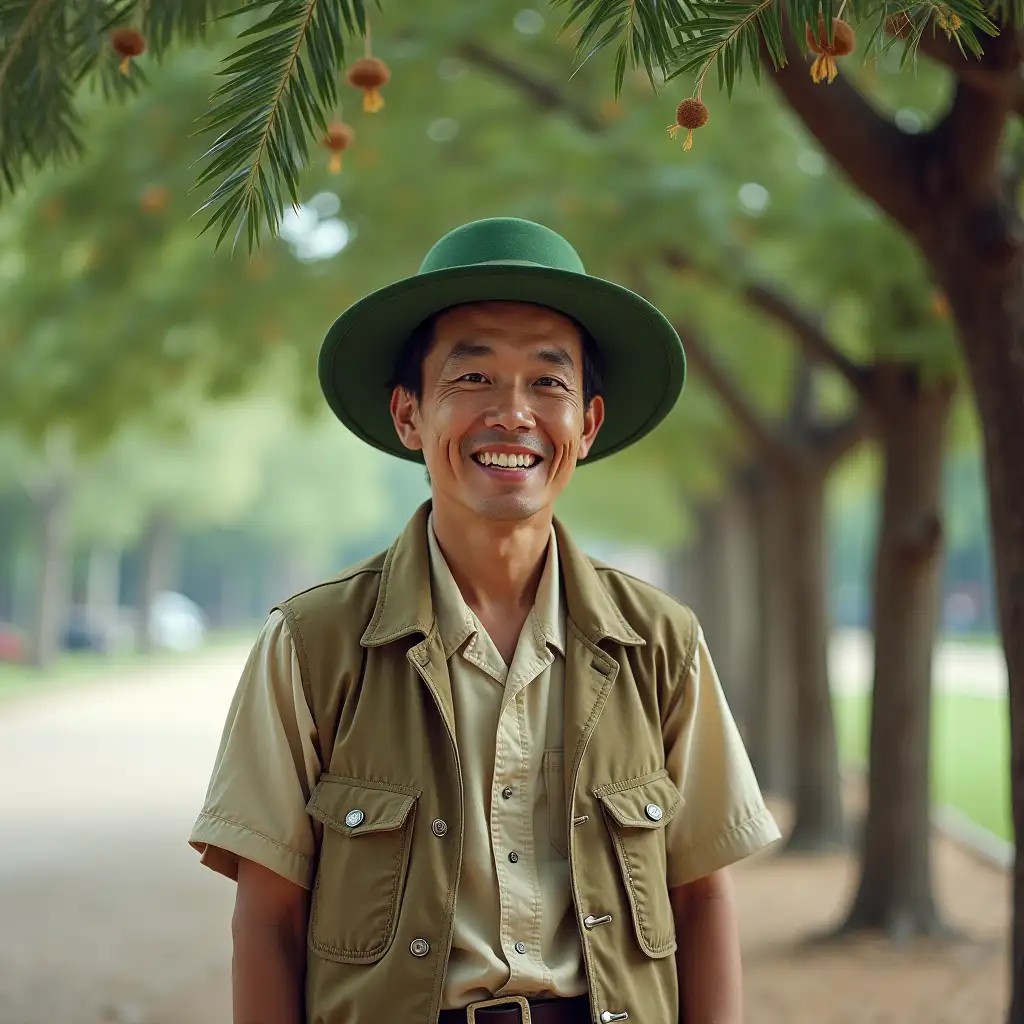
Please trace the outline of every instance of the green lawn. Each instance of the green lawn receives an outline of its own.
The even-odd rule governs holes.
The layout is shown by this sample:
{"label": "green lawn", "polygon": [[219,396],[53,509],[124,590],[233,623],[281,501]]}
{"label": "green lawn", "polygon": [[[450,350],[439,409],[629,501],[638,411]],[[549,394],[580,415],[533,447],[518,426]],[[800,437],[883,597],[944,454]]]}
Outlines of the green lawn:
{"label": "green lawn", "polygon": [[[933,799],[938,804],[951,805],[981,826],[1006,840],[1011,840],[1009,792],[1009,735],[1006,700],[958,695],[936,694],[933,711]],[[869,703],[867,697],[842,695],[834,698],[840,754],[846,763],[864,764],[867,752]]]}

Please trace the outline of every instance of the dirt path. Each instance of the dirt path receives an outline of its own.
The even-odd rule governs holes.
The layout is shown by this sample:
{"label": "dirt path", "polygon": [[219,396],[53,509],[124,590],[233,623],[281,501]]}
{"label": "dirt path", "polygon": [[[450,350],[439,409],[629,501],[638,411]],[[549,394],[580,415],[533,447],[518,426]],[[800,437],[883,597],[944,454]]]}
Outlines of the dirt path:
{"label": "dirt path", "polygon": [[[231,884],[200,868],[185,840],[203,794],[226,707],[245,652],[236,648],[202,656],[193,664],[151,671],[144,679],[58,694],[0,709],[0,1024],[225,1024],[230,1020],[229,999]],[[917,948],[898,954],[873,942],[806,950],[801,939],[828,924],[842,908],[853,880],[849,860],[762,860],[737,870],[744,937],[748,1024],[817,1024],[821,1022],[967,1024],[1001,1021],[1006,998],[1005,940],[1009,902],[1007,879],[944,842],[936,844],[939,893],[954,922],[968,930],[972,941],[943,948]]]}

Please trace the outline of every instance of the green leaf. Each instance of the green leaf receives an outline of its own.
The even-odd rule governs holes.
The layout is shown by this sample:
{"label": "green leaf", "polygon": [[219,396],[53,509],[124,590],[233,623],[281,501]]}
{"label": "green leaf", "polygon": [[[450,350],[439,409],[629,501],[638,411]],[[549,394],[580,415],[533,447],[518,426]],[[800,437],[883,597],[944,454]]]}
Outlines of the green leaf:
{"label": "green leaf", "polygon": [[205,229],[218,228],[218,246],[237,223],[236,244],[243,228],[250,252],[258,246],[263,225],[275,235],[285,205],[299,202],[299,173],[309,162],[309,138],[326,129],[328,115],[338,102],[337,79],[345,61],[346,34],[366,25],[363,0],[253,0],[243,9],[250,15],[257,12],[264,15],[238,35],[247,42],[226,58],[219,73],[225,80],[215,93],[204,127],[221,133],[204,156],[206,164],[196,180],[197,187],[217,183],[202,209],[213,211]]}

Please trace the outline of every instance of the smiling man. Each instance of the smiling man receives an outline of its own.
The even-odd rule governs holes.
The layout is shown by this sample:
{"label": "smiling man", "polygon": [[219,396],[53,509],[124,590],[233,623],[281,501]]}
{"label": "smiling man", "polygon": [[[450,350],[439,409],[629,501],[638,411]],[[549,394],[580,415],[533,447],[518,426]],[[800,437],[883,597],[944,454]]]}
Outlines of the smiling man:
{"label": "smiling man", "polygon": [[320,380],[329,405],[348,428],[380,450],[427,465],[432,495],[389,550],[275,607],[255,644],[233,700],[204,806],[190,840],[208,866],[235,879],[233,988],[235,1024],[455,1024],[611,1024],[740,1024],[741,974],[736,912],[727,867],[780,837],[762,799],[696,619],[687,608],[647,584],[585,557],[554,517],[553,505],[577,467],[633,444],[662,421],[681,391],[686,367],[678,336],[656,308],[626,289],[586,274],[573,247],[547,227],[500,217],[468,224],[439,240],[417,274],[356,302],[332,327],[321,351]]}

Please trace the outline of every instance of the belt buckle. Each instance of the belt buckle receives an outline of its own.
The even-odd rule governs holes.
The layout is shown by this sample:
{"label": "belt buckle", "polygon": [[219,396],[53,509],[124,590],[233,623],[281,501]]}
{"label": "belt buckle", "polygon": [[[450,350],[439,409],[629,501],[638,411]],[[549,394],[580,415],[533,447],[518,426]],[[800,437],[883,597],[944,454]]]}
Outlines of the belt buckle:
{"label": "belt buckle", "polygon": [[476,1013],[479,1009],[512,1005],[519,1006],[522,1024],[532,1024],[529,1000],[524,996],[507,996],[472,1003],[466,1006],[467,1024],[482,1024],[482,1022],[477,1022]]}

